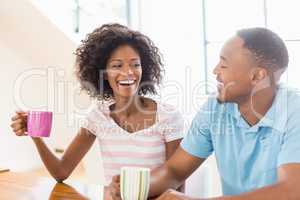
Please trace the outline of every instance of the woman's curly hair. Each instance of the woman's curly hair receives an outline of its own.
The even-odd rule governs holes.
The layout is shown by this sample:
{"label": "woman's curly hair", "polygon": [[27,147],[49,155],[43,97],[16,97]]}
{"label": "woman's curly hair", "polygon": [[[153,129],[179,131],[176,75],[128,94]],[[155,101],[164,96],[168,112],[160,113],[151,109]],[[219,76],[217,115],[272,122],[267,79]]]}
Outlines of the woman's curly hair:
{"label": "woman's curly hair", "polygon": [[162,79],[162,73],[164,72],[161,54],[159,50],[149,38],[138,31],[134,31],[125,26],[114,23],[112,24],[105,24],[95,30],[91,33],[87,35],[86,39],[82,40],[80,46],[75,50],[76,60],[76,76],[79,80],[81,85],[81,89],[87,91],[90,97],[105,100],[110,100],[113,96],[113,92],[107,80],[104,80],[103,73],[106,69],[107,62],[114,50],[122,45],[129,45],[137,51],[141,59],[142,75],[140,85],[138,92],[139,95],[153,94],[157,94],[155,86],[160,84]]}

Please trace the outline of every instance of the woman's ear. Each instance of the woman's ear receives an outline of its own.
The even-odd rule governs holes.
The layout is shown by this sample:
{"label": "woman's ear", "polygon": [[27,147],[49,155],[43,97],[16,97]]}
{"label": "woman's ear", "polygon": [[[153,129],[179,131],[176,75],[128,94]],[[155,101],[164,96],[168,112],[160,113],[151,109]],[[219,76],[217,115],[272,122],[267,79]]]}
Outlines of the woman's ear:
{"label": "woman's ear", "polygon": [[108,76],[106,72],[104,72],[103,75],[104,80],[108,80]]}
{"label": "woman's ear", "polygon": [[108,80],[107,69],[103,70],[103,69],[99,71],[99,73],[100,79],[107,80]]}

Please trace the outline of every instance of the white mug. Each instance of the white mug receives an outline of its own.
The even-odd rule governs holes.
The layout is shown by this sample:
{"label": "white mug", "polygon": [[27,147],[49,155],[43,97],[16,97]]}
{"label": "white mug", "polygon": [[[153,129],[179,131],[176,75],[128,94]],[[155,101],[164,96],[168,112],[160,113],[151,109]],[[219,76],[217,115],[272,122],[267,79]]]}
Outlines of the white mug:
{"label": "white mug", "polygon": [[121,196],[122,200],[147,200],[149,191],[150,183],[150,169],[148,168],[128,167],[122,167],[121,169],[120,184],[121,190],[120,188],[121,194]]}

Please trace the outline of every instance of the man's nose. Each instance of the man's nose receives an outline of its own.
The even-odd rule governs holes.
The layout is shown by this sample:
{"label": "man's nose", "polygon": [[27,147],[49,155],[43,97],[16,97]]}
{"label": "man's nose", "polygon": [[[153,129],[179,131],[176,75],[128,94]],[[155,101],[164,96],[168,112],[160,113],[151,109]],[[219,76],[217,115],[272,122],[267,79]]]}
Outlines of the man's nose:
{"label": "man's nose", "polygon": [[219,69],[218,65],[216,65],[213,70],[213,74],[217,75],[219,73]]}

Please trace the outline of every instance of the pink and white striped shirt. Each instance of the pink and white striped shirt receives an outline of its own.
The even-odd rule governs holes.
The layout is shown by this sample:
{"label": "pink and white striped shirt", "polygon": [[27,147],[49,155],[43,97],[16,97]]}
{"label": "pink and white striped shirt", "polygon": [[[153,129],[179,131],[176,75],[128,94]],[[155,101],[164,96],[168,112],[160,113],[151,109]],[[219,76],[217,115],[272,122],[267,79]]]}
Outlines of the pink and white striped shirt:
{"label": "pink and white striped shirt", "polygon": [[128,132],[116,124],[114,120],[110,116],[110,112],[109,107],[112,102],[110,103],[99,103],[92,106],[86,118],[85,123],[81,126],[87,129],[93,134],[96,135],[100,146],[104,168],[104,172],[106,184],[110,183],[113,176],[119,174],[121,167],[126,166],[146,167],[152,169],[162,165],[166,160],[166,143],[183,138],[183,133],[184,121],[182,115],[172,105],[162,104],[157,102],[156,123],[150,127],[138,131],[133,133]]}

